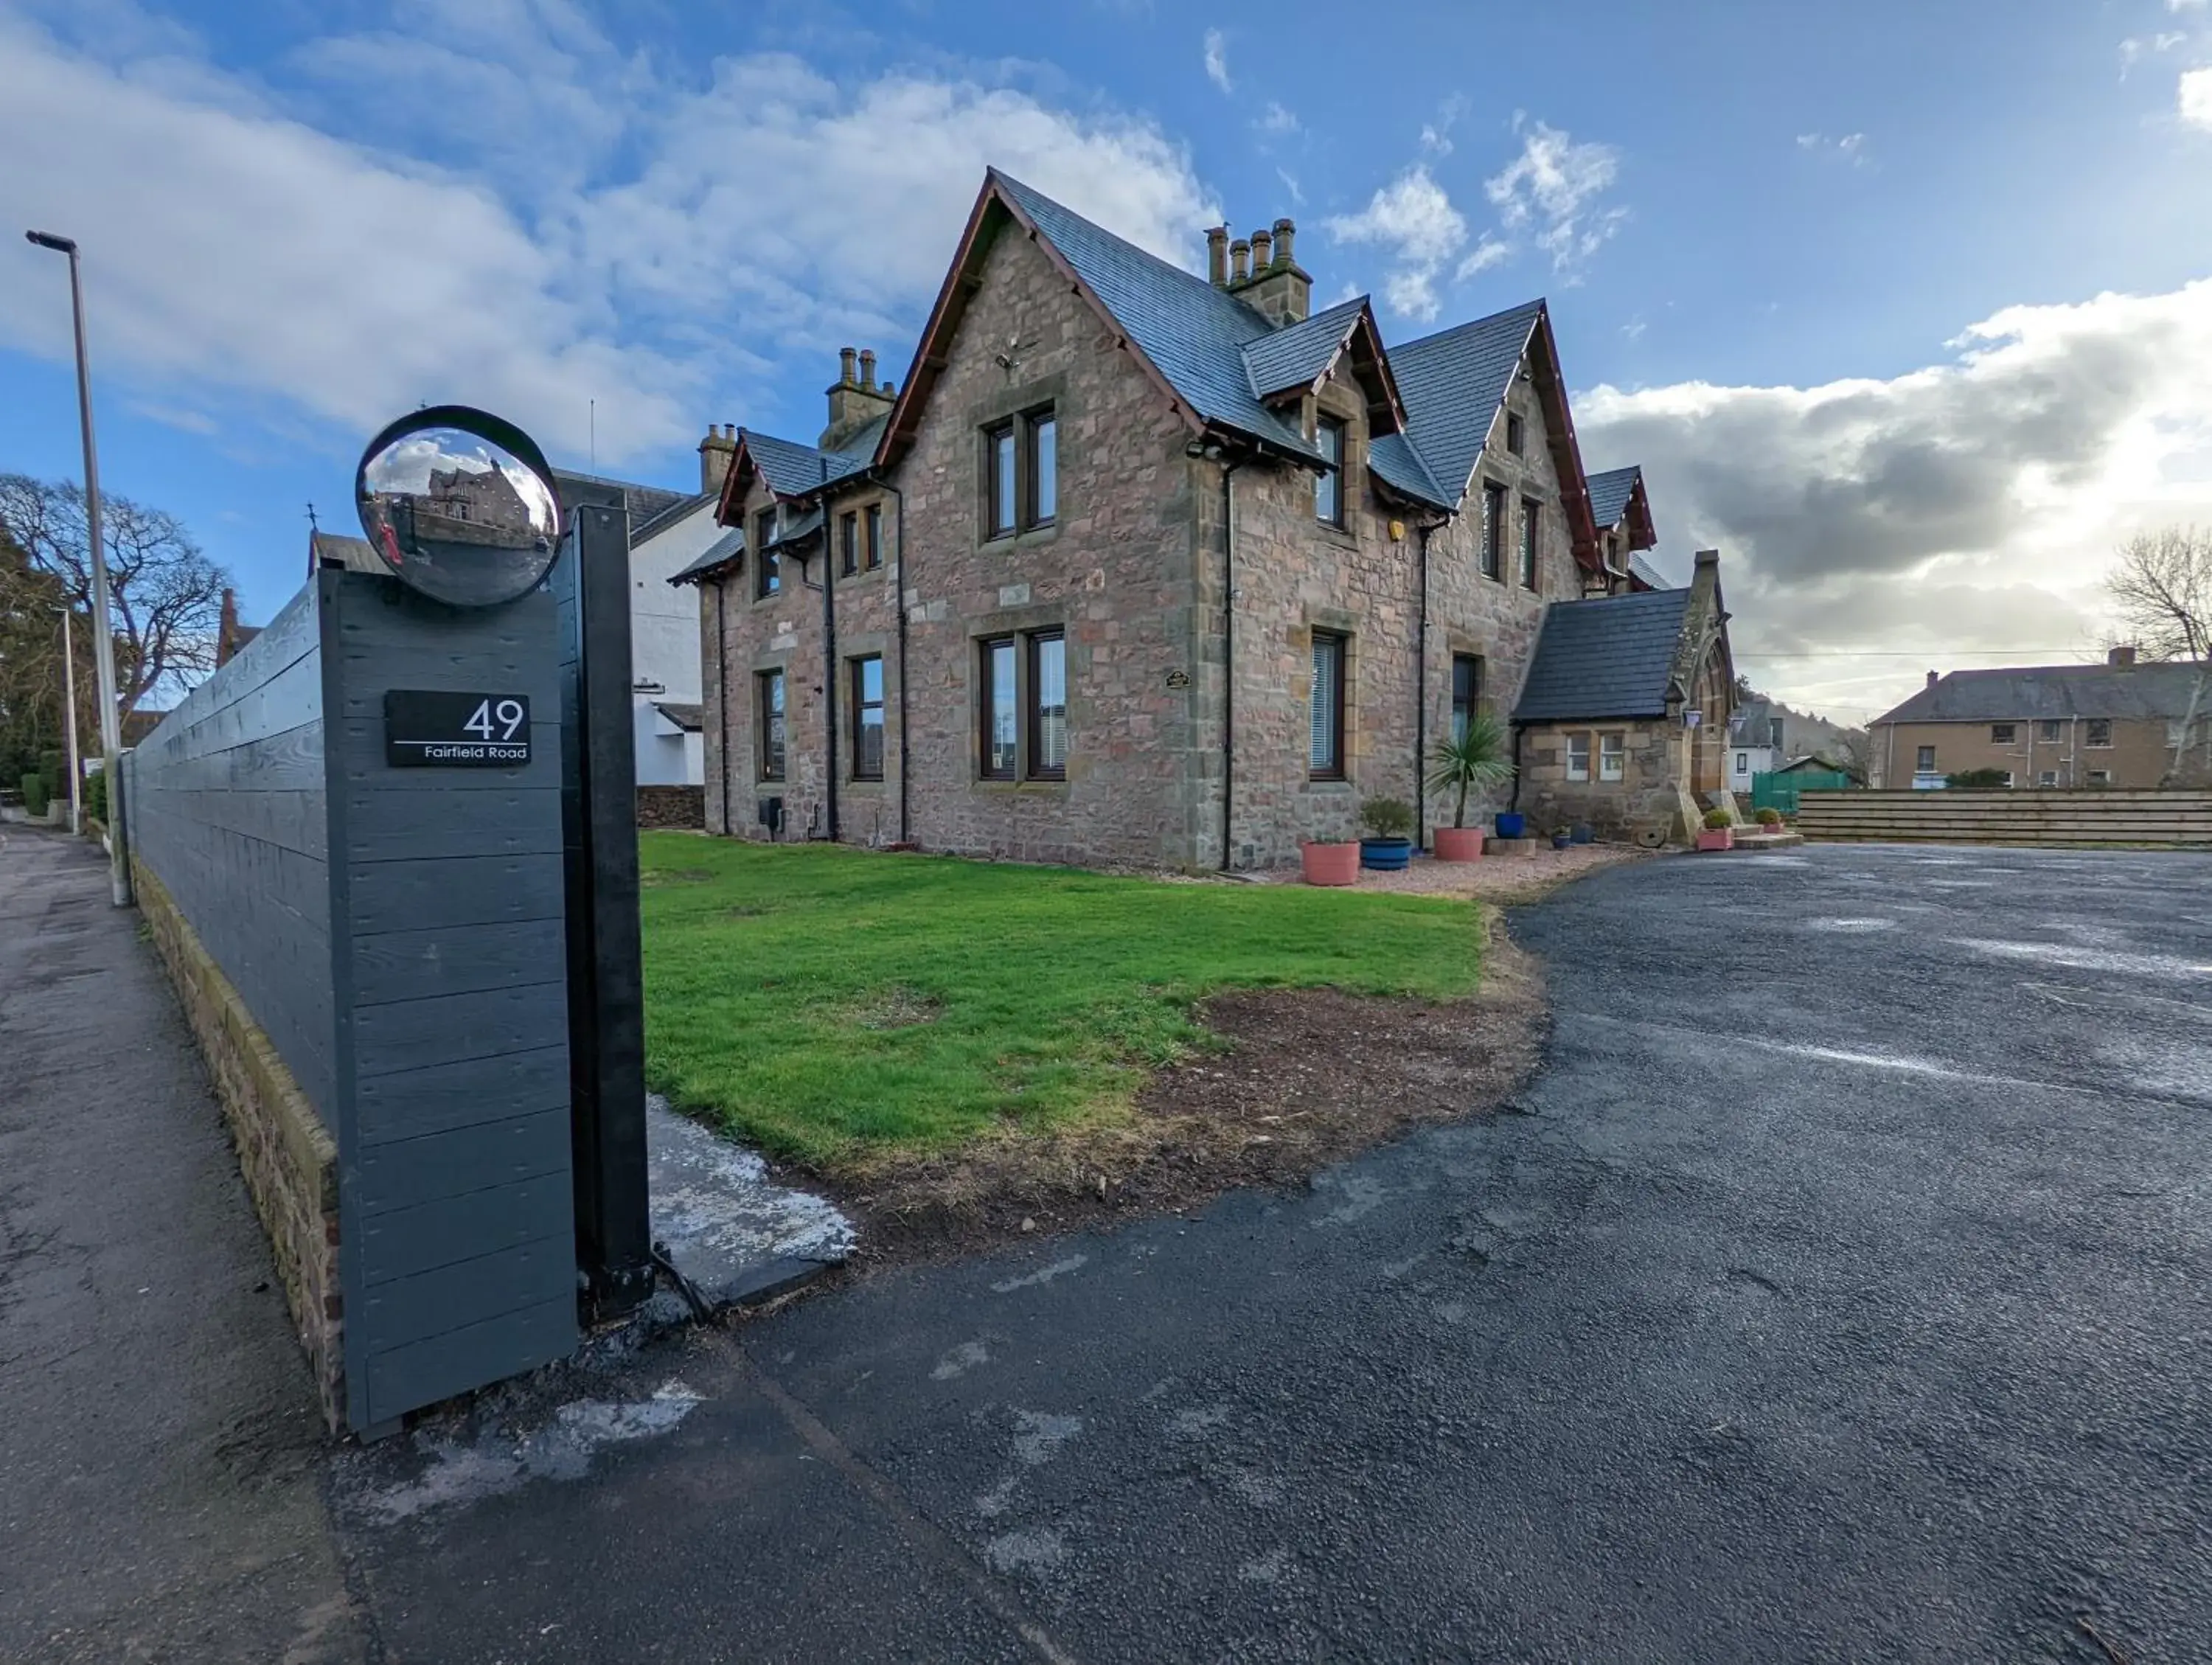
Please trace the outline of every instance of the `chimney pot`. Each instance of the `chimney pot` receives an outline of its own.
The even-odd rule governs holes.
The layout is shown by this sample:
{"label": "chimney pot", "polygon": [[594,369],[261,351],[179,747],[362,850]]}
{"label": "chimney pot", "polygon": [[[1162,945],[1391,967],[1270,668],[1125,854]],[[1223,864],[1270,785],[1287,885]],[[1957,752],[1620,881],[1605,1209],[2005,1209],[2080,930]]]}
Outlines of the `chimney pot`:
{"label": "chimney pot", "polygon": [[887,398],[894,397],[896,390],[894,383],[887,379],[882,382],[880,389],[883,395]]}
{"label": "chimney pot", "polygon": [[1926,672],[1926,687],[1931,690],[1937,686],[1940,680],[1939,673],[1932,668]]}
{"label": "chimney pot", "polygon": [[865,390],[872,390],[875,385],[876,355],[872,349],[864,349],[859,354],[860,374],[860,386]]}
{"label": "chimney pot", "polygon": [[1249,240],[1253,275],[1256,276],[1267,271],[1273,265],[1272,236],[1270,232],[1264,228],[1255,231]]}
{"label": "chimney pot", "polygon": [[1274,258],[1277,264],[1286,267],[1294,264],[1293,240],[1296,227],[1290,217],[1282,217],[1274,222],[1273,231]]}
{"label": "chimney pot", "polygon": [[851,386],[855,384],[855,349],[848,346],[840,349],[840,386]]}
{"label": "chimney pot", "polygon": [[1250,246],[1246,240],[1239,239],[1230,243],[1230,280],[1232,284],[1243,283],[1249,277],[1249,263]]}
{"label": "chimney pot", "polygon": [[2112,647],[2108,652],[2108,665],[2116,668],[2132,668],[2136,661],[2137,647],[2132,644]]}
{"label": "chimney pot", "polygon": [[1207,247],[1207,271],[1209,282],[1216,288],[1225,287],[1227,281],[1227,253],[1229,236],[1227,226],[1224,225],[1208,228],[1206,234]]}

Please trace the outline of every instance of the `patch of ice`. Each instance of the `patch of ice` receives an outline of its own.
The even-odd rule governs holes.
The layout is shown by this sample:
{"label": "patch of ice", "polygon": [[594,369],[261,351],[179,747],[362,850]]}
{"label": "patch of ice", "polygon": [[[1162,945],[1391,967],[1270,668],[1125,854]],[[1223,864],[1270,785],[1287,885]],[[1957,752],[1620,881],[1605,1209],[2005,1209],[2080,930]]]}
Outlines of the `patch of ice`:
{"label": "patch of ice", "polygon": [[2156,977],[2212,977],[2212,963],[2189,960],[2179,956],[2118,951],[2066,944],[1974,939],[1952,939],[1952,945],[1996,957],[2030,960],[2076,969]]}
{"label": "patch of ice", "polygon": [[1877,932],[1894,928],[1896,921],[1883,918],[1820,918],[1803,921],[1804,928],[1816,932],[1849,933]]}
{"label": "patch of ice", "polygon": [[990,1362],[990,1356],[985,1345],[980,1341],[968,1341],[957,1345],[945,1353],[932,1371],[932,1380],[941,1381],[954,1379],[969,1370]]}
{"label": "patch of ice", "polygon": [[1027,1274],[995,1282],[991,1286],[994,1293],[1009,1293],[1019,1289],[1044,1285],[1062,1275],[1077,1270],[1088,1263],[1089,1255],[1078,1253]]}
{"label": "patch of ice", "polygon": [[987,1542],[984,1551],[986,1564],[994,1571],[1003,1574],[1023,1571],[1036,1571],[1058,1567],[1067,1559],[1063,1534],[1053,1529],[1024,1529],[1000,1534]]}

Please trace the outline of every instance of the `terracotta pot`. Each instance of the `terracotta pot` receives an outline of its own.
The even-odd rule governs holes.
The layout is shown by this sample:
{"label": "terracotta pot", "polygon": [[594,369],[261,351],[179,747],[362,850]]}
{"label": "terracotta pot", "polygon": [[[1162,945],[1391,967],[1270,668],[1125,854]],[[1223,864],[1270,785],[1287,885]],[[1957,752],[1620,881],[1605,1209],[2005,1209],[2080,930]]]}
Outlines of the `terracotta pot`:
{"label": "terracotta pot", "polygon": [[1325,886],[1349,886],[1356,884],[1360,865],[1361,847],[1356,841],[1336,843],[1307,842],[1302,844],[1302,865],[1304,881],[1310,884]]}
{"label": "terracotta pot", "polygon": [[1701,829],[1697,836],[1697,848],[1699,852],[1731,850],[1733,847],[1733,829],[1729,828]]}
{"label": "terracotta pot", "polygon": [[1485,836],[1480,828],[1440,827],[1434,831],[1434,857],[1442,861],[1462,862],[1477,860],[1482,854]]}

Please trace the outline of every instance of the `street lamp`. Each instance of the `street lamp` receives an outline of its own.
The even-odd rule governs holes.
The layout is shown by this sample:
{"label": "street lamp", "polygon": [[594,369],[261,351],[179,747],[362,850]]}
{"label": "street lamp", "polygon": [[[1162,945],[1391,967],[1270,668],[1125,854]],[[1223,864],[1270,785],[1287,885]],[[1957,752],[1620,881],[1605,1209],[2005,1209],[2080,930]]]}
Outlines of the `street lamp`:
{"label": "street lamp", "polygon": [[106,567],[78,248],[72,240],[33,230],[25,233],[28,242],[65,256],[69,259],[82,443],[92,588],[92,621],[100,703],[104,782],[106,793],[112,901],[116,906],[129,906],[132,899],[119,765],[120,738],[107,575]]}
{"label": "street lamp", "polygon": [[[65,604],[52,609],[62,616],[64,653],[65,690],[65,733],[70,773],[70,830],[73,836],[82,836],[82,770],[77,730],[74,677],[73,638],[71,625],[72,608]],[[112,789],[112,781],[106,783]]]}

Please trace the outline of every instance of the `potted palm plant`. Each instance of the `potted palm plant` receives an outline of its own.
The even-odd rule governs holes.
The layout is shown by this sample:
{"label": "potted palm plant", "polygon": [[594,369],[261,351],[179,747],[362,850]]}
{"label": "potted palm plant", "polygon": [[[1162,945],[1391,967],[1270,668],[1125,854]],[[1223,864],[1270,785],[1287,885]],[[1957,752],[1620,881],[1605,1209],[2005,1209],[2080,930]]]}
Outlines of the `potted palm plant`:
{"label": "potted palm plant", "polygon": [[[1481,856],[1484,836],[1480,829],[1465,826],[1468,793],[1500,785],[1511,778],[1515,769],[1509,757],[1504,726],[1487,713],[1471,714],[1462,732],[1439,746],[1428,783],[1431,791],[1455,793],[1453,825],[1436,829],[1434,845],[1437,859],[1448,861],[1471,861]],[[1505,836],[1500,817],[1500,836]]]}
{"label": "potted palm plant", "polygon": [[1369,836],[1360,841],[1360,866],[1376,871],[1402,871],[1408,866],[1412,846],[1407,836],[1414,822],[1414,811],[1406,801],[1389,798],[1368,799],[1361,810],[1361,820]]}

